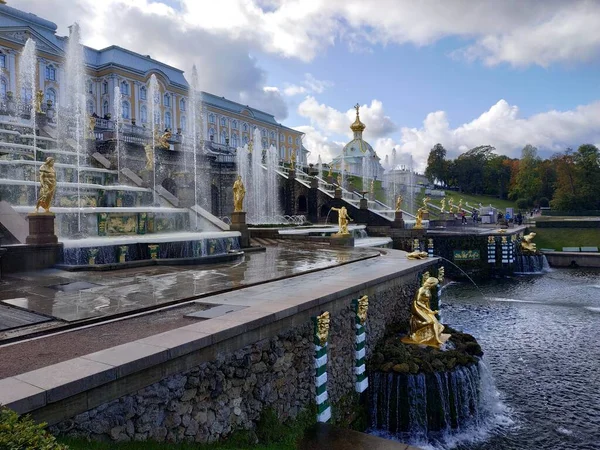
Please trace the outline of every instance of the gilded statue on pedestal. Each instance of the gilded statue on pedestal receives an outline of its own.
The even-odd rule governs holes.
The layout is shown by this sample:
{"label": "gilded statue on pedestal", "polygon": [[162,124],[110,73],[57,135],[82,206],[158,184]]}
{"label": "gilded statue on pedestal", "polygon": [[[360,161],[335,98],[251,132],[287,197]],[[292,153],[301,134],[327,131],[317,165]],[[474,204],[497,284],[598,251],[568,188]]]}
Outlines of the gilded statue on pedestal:
{"label": "gilded statue on pedestal", "polygon": [[155,141],[156,147],[162,148],[165,149],[169,149],[170,145],[168,141],[172,137],[172,133],[168,129],[161,135],[160,136],[156,130],[155,133]]}
{"label": "gilded statue on pedestal", "polygon": [[422,223],[423,217],[423,215],[426,210],[422,207],[417,210],[416,218],[416,222],[414,228],[417,229],[422,229],[423,227]]}
{"label": "gilded statue on pedestal", "polygon": [[96,123],[96,118],[93,116],[89,116],[88,119],[88,136],[89,138],[93,138],[95,137],[94,134]]}
{"label": "gilded statue on pedestal", "polygon": [[441,201],[440,206],[440,211],[441,213],[445,213],[446,200],[444,197]]}
{"label": "gilded statue on pedestal", "polygon": [[431,294],[431,289],[436,287],[439,283],[439,279],[432,277],[428,277],[424,282],[417,292],[411,309],[410,328],[410,334],[402,339],[402,342],[409,344],[421,344],[433,347],[438,348],[449,339],[450,335],[442,333],[445,327],[437,320],[436,315],[440,311],[433,311],[430,306]]}
{"label": "gilded statue on pedestal", "polygon": [[292,150],[291,152],[290,161],[290,170],[295,170],[296,156],[296,152]]}
{"label": "gilded statue on pedestal", "polygon": [[327,341],[329,333],[330,323],[330,313],[326,311],[317,317],[317,328],[316,333],[320,346],[324,346]]}
{"label": "gilded statue on pedestal", "polygon": [[375,190],[374,180],[371,180],[370,187],[370,193],[373,197],[374,196]]}
{"label": "gilded statue on pedestal", "polygon": [[430,203],[430,197],[426,196],[423,199],[423,206],[424,212],[427,212],[427,205],[429,201]]}
{"label": "gilded statue on pedestal", "polygon": [[368,302],[369,300],[367,295],[363,295],[362,297],[358,299],[357,306],[357,315],[361,325],[364,325],[366,321],[368,309]]}
{"label": "gilded statue on pedestal", "polygon": [[332,165],[329,165],[329,171],[327,176],[330,177],[334,176],[332,174],[332,169],[333,169]]}
{"label": "gilded statue on pedestal", "polygon": [[401,207],[403,199],[402,195],[398,195],[397,199],[396,200],[396,204],[395,211],[397,212],[401,211]]}
{"label": "gilded statue on pedestal", "polygon": [[38,212],[41,206],[46,212],[50,212],[50,208],[56,189],[56,173],[54,167],[54,158],[48,157],[45,163],[39,168],[40,176],[40,184],[41,186],[35,210],[36,214]]}
{"label": "gilded statue on pedestal", "polygon": [[144,147],[146,158],[146,164],[145,169],[149,171],[155,170],[154,169],[154,150],[152,144],[146,144]]}
{"label": "gilded statue on pedestal", "polygon": [[532,242],[533,238],[536,236],[536,232],[532,232],[527,235],[523,236],[523,238],[521,242],[521,249],[526,253],[536,253],[537,251],[536,244]]}
{"label": "gilded statue on pedestal", "polygon": [[241,175],[239,175],[234,183],[233,188],[234,212],[243,212],[243,202],[245,195],[246,191],[243,183]]}
{"label": "gilded statue on pedestal", "polygon": [[330,209],[338,212],[338,219],[339,231],[334,235],[341,236],[345,236],[350,235],[348,228],[348,223],[353,220],[349,216],[347,210],[345,206],[340,207],[342,208],[336,208],[334,207]]}
{"label": "gilded statue on pedestal", "polygon": [[342,176],[341,172],[339,172],[337,178],[337,182],[338,186],[342,187]]}
{"label": "gilded statue on pedestal", "polygon": [[38,90],[37,92],[36,90],[36,101],[35,106],[36,108],[35,112],[39,114],[43,114],[42,105],[44,96],[44,92],[42,90]]}
{"label": "gilded statue on pedestal", "polygon": [[453,205],[453,200],[454,199],[450,198],[448,200],[448,212],[452,213],[455,207],[454,203]]}

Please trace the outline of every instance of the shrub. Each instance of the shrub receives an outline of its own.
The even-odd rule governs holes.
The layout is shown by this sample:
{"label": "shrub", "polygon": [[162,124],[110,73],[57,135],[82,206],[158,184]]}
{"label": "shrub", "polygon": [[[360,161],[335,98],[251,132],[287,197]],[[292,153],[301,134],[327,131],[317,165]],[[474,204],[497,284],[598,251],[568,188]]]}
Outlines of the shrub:
{"label": "shrub", "polygon": [[529,204],[528,200],[524,198],[520,198],[516,200],[516,202],[517,208],[520,210],[525,210],[528,208],[528,204]]}
{"label": "shrub", "polygon": [[19,417],[19,415],[6,407],[0,406],[0,449],[21,450],[68,450],[67,446],[57,443],[54,437],[45,431],[45,424],[36,424],[29,416]]}
{"label": "shrub", "polygon": [[540,207],[549,207],[549,199],[545,197],[541,197],[538,202]]}

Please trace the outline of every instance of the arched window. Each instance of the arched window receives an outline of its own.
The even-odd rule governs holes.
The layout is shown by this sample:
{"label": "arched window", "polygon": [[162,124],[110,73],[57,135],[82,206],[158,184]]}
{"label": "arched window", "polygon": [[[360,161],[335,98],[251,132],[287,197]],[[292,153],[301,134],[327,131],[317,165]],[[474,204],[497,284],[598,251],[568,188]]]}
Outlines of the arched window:
{"label": "arched window", "polygon": [[248,124],[246,123],[244,123],[242,127],[243,131],[246,132],[248,131]]}
{"label": "arched window", "polygon": [[281,146],[280,149],[280,159],[284,160],[285,158],[286,149],[285,146]]}
{"label": "arched window", "polygon": [[147,108],[144,104],[141,108],[140,112],[141,116],[141,122],[143,123],[147,123],[148,119],[148,115]]}
{"label": "arched window", "polygon": [[125,81],[123,81],[120,86],[121,94],[124,95],[129,95],[129,83]]}
{"label": "arched window", "polygon": [[91,115],[95,112],[94,103],[92,100],[88,100],[87,105],[87,111],[89,115]]}
{"label": "arched window", "polygon": [[285,142],[285,136],[282,134],[280,134],[280,141]]}
{"label": "arched window", "polygon": [[6,55],[2,52],[0,52],[0,68],[6,68]]}
{"label": "arched window", "polygon": [[180,107],[180,111],[185,111],[186,107],[186,103],[184,98],[180,99],[179,105]]}
{"label": "arched window", "polygon": [[130,106],[129,102],[125,101],[123,101],[122,104],[122,118],[125,119],[129,119],[130,117]]}
{"label": "arched window", "polygon": [[265,149],[269,146],[268,145],[267,139],[263,139],[262,142],[262,148]]}
{"label": "arched window", "polygon": [[142,100],[146,100],[147,98],[147,90],[145,86],[141,86],[143,87],[140,87],[140,99]]}
{"label": "arched window", "polygon": [[220,120],[220,124],[222,128],[223,127],[227,126],[227,119],[224,117],[223,116]]}
{"label": "arched window", "polygon": [[300,139],[298,136],[296,139],[296,145],[299,146],[300,144]]}
{"label": "arched window", "polygon": [[55,81],[56,81],[56,68],[52,65],[51,64],[46,66],[46,80]]}
{"label": "arched window", "polygon": [[109,103],[108,101],[104,101],[103,106],[103,111],[102,109],[103,116],[107,116],[108,115],[110,111],[109,110]]}
{"label": "arched window", "polygon": [[46,101],[50,100],[54,106],[56,103],[56,92],[54,89],[50,88],[49,87],[46,91]]}
{"label": "arched window", "polygon": [[32,98],[32,92],[30,88],[21,87],[21,100],[24,102],[31,102]]}
{"label": "arched window", "polygon": [[108,94],[108,82],[106,81],[104,81],[102,85],[102,93],[104,94]]}
{"label": "arched window", "polygon": [[171,118],[171,113],[169,112],[165,112],[165,128],[171,129],[172,125]]}
{"label": "arched window", "polygon": [[248,136],[243,136],[243,144],[245,145],[249,143],[249,139]]}
{"label": "arched window", "polygon": [[5,97],[7,92],[7,80],[3,77],[1,78],[0,79],[0,96]]}
{"label": "arched window", "polygon": [[170,94],[166,93],[164,96],[163,101],[165,107],[170,107],[171,105],[171,98]]}
{"label": "arched window", "polygon": [[291,145],[293,141],[292,137],[290,136],[288,136],[288,144],[289,144]]}
{"label": "arched window", "polygon": [[236,129],[238,128],[238,124],[237,120],[233,120],[232,123],[232,129]]}
{"label": "arched window", "polygon": [[225,130],[222,130],[220,136],[220,143],[222,144],[226,144],[227,136],[227,132],[226,134]]}
{"label": "arched window", "polygon": [[215,118],[214,114],[210,113],[212,114],[209,114],[209,123],[215,123]]}
{"label": "arched window", "polygon": [[262,129],[261,132],[262,137],[266,137],[267,136],[267,132],[266,129]]}
{"label": "arched window", "polygon": [[185,116],[181,116],[180,119],[180,127],[182,132],[185,132],[186,130],[186,118]]}
{"label": "arched window", "polygon": [[233,133],[232,136],[231,141],[231,145],[232,147],[237,148],[239,144],[238,137],[237,133]]}
{"label": "arched window", "polygon": [[89,93],[93,93],[93,82],[90,80],[88,80],[87,83],[87,92]]}
{"label": "arched window", "polygon": [[273,139],[271,140],[275,139],[275,135],[274,131],[271,131],[270,134],[270,139]]}
{"label": "arched window", "polygon": [[214,128],[210,128],[208,133],[210,141],[214,141],[214,138],[215,132]]}

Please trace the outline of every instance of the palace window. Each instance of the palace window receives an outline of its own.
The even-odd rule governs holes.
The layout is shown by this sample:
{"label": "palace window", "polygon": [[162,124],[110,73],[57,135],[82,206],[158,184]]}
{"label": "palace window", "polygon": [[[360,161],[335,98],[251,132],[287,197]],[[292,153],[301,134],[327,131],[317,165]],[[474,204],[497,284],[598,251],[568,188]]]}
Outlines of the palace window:
{"label": "palace window", "polygon": [[171,96],[169,94],[165,94],[164,97],[163,102],[165,107],[170,107],[171,105]]}
{"label": "palace window", "polygon": [[4,53],[0,52],[0,68],[6,68],[6,55]]}
{"label": "palace window", "polygon": [[0,95],[3,99],[6,95],[7,91],[7,80],[3,77],[1,78],[0,79]]}
{"label": "palace window", "polygon": [[88,80],[87,83],[87,92],[89,93],[93,93],[93,84],[91,80]]}
{"label": "palace window", "polygon": [[222,129],[220,136],[220,143],[224,145],[226,144],[227,138],[227,134],[224,129],[223,131]]}
{"label": "palace window", "polygon": [[122,104],[122,118],[125,119],[129,119],[130,117],[130,107],[129,102],[125,101],[123,101]]}
{"label": "palace window", "polygon": [[238,129],[238,124],[237,120],[233,120],[232,123],[232,128],[234,129]]}
{"label": "palace window", "polygon": [[140,99],[142,100],[146,100],[147,98],[147,90],[145,86],[142,86],[140,89]]}
{"label": "palace window", "polygon": [[267,135],[267,131],[264,129],[262,129],[261,132],[262,137],[266,137]]}
{"label": "palace window", "polygon": [[247,123],[243,123],[242,128],[243,131],[246,132],[248,131],[248,125]]}
{"label": "palace window", "polygon": [[184,133],[186,130],[186,118],[185,116],[181,116],[180,119],[180,127],[182,132]]}
{"label": "palace window", "polygon": [[214,141],[214,138],[215,132],[214,128],[210,128],[208,133],[210,141]]}
{"label": "palace window", "polygon": [[263,139],[262,142],[262,148],[265,149],[269,146],[268,145],[267,139]]}
{"label": "palace window", "polygon": [[169,112],[165,112],[165,126],[166,128],[171,129],[172,125],[171,117],[171,113]]}
{"label": "palace window", "polygon": [[47,66],[46,67],[46,79],[52,81],[56,81],[56,69],[53,65],[49,65]]}
{"label": "palace window", "polygon": [[125,81],[123,81],[120,86],[120,90],[122,95],[129,95],[129,83]]}
{"label": "palace window", "polygon": [[56,103],[56,92],[54,89],[50,88],[49,87],[46,91],[46,101],[50,100],[54,106]]}
{"label": "palace window", "polygon": [[109,108],[109,103],[108,101],[104,101],[103,106],[103,116],[107,116],[110,113]]}
{"label": "palace window", "polygon": [[296,145],[299,146],[300,144],[300,139],[298,136],[296,139]]}
{"label": "palace window", "polygon": [[273,139],[271,140],[275,139],[275,135],[274,131],[271,131],[270,134],[270,139]]}
{"label": "palace window", "polygon": [[140,112],[141,116],[141,122],[143,123],[147,123],[148,117],[147,107],[144,104],[141,108]]}
{"label": "palace window", "polygon": [[223,127],[227,126],[227,119],[224,117],[223,116],[220,120],[220,124],[222,128]]}
{"label": "palace window", "polygon": [[289,144],[291,145],[293,141],[292,137],[290,136],[288,136],[288,144]]}
{"label": "palace window", "polygon": [[87,111],[88,115],[92,115],[94,112],[94,103],[92,100],[88,100],[87,105]]}
{"label": "palace window", "polygon": [[108,94],[108,82],[106,81],[104,81],[102,85],[102,93],[104,94]]}
{"label": "palace window", "polygon": [[186,109],[186,104],[185,99],[181,98],[179,103],[180,109],[180,111],[185,111]]}
{"label": "palace window", "polygon": [[215,121],[215,115],[211,113],[210,115],[209,113],[209,123],[213,123],[214,125]]}
{"label": "palace window", "polygon": [[235,133],[232,134],[231,145],[232,147],[237,148],[239,144],[238,141],[238,135]]}
{"label": "palace window", "polygon": [[245,145],[249,143],[249,139],[248,136],[243,136],[243,144]]}
{"label": "palace window", "polygon": [[282,134],[280,134],[280,141],[285,142],[285,136]]}
{"label": "palace window", "polygon": [[22,89],[21,87],[21,100],[24,102],[31,102],[32,98],[32,93],[31,89],[23,87]]}
{"label": "palace window", "polygon": [[285,156],[286,150],[285,146],[281,146],[280,149],[280,159],[285,159]]}

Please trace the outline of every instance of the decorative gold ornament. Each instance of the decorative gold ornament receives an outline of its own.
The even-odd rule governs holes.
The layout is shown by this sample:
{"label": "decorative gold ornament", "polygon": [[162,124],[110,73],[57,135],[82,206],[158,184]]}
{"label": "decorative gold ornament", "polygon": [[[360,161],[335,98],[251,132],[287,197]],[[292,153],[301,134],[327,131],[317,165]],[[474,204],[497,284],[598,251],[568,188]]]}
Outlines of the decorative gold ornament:
{"label": "decorative gold ornament", "polygon": [[423,215],[426,210],[422,207],[417,210],[416,218],[416,222],[414,228],[415,229],[423,229],[423,225],[422,223],[423,219]]}
{"label": "decorative gold ornament", "polygon": [[363,325],[364,325],[366,321],[368,309],[368,304],[369,300],[367,295],[363,295],[362,297],[358,299],[357,306],[357,315],[362,326]]}
{"label": "decorative gold ornament", "polygon": [[448,201],[448,210],[451,214],[456,206],[453,204],[453,198],[449,198]]}
{"label": "decorative gold ornament", "polygon": [[155,170],[154,169],[154,150],[152,145],[147,143],[144,147],[146,158],[146,164],[145,169],[149,171]]}
{"label": "decorative gold ornament", "polygon": [[451,337],[450,335],[442,333],[445,327],[437,320],[436,315],[440,311],[433,311],[430,306],[431,294],[431,289],[435,287],[439,284],[439,279],[429,276],[418,290],[412,305],[410,323],[410,334],[402,339],[402,342],[409,344],[420,344],[438,348]]}
{"label": "decorative gold ornament", "polygon": [[426,196],[423,199],[423,206],[424,212],[427,212],[427,205],[429,201],[430,203],[430,197]]}
{"label": "decorative gold ornament", "polygon": [[48,157],[45,163],[39,168],[40,176],[40,184],[41,186],[35,210],[36,214],[38,212],[41,206],[46,212],[50,212],[50,208],[56,189],[56,173],[54,167],[54,158]]}
{"label": "decorative gold ornament", "polygon": [[350,127],[353,132],[356,133],[361,133],[365,130],[366,126],[360,121],[359,114],[359,110],[360,106],[358,103],[353,107],[356,111],[356,118],[354,122],[355,123],[352,123]]}
{"label": "decorative gold ornament", "polygon": [[241,175],[239,175],[234,183],[233,188],[234,212],[243,212],[243,202],[245,195],[246,191],[243,183]]}
{"label": "decorative gold ornament", "polygon": [[488,245],[494,245],[495,243],[495,239],[492,235],[488,236]]}
{"label": "decorative gold ornament", "polygon": [[42,107],[43,100],[44,96],[44,92],[42,90],[38,90],[36,93],[36,99],[35,108],[36,108],[35,112],[39,114],[43,114]]}
{"label": "decorative gold ornament", "polygon": [[458,211],[461,211],[463,208],[463,201],[462,197],[459,201],[458,208],[457,206]]}
{"label": "decorative gold ornament", "polygon": [[401,207],[403,199],[402,195],[398,195],[396,201],[396,207],[395,211],[397,212],[401,211]]}
{"label": "decorative gold ornament", "polygon": [[293,149],[291,152],[290,161],[291,167],[290,165],[290,170],[295,170],[296,157],[296,153]]}
{"label": "decorative gold ornament", "polygon": [[428,253],[423,251],[416,250],[416,251],[411,252],[406,254],[407,259],[413,260],[420,259],[427,259],[428,257]]}
{"label": "decorative gold ornament", "polygon": [[445,278],[445,270],[444,266],[440,266],[440,267],[438,270],[438,280],[440,284],[442,284]]}
{"label": "decorative gold ornament", "polygon": [[443,213],[445,212],[446,200],[445,198],[442,198],[440,205],[440,212]]}
{"label": "decorative gold ornament", "polygon": [[346,207],[342,206],[341,208],[336,208],[334,207],[330,209],[338,212],[338,219],[339,231],[334,235],[341,236],[346,236],[350,235],[348,228],[348,223],[352,220],[348,214]]}
{"label": "decorative gold ornament", "polygon": [[89,138],[93,138],[95,137],[94,134],[96,122],[96,118],[92,116],[88,116],[88,136]]}
{"label": "decorative gold ornament", "polygon": [[428,248],[433,248],[434,246],[433,240],[434,239],[430,238],[428,240]]}
{"label": "decorative gold ornament", "polygon": [[524,252],[529,253],[536,253],[537,251],[536,244],[532,242],[533,238],[536,236],[536,232],[532,232],[527,235],[523,236],[523,238],[521,242],[521,248]]}
{"label": "decorative gold ornament", "polygon": [[330,177],[334,176],[332,174],[333,167],[331,163],[329,166],[329,171],[327,176]]}
{"label": "decorative gold ornament", "polygon": [[326,311],[317,317],[317,329],[316,331],[317,337],[321,346],[324,346],[328,339],[330,324],[330,313]]}
{"label": "decorative gold ornament", "polygon": [[337,178],[337,182],[338,186],[342,187],[342,176],[341,172],[339,172]]}
{"label": "decorative gold ornament", "polygon": [[507,244],[507,238],[506,236],[502,236],[502,239],[501,237],[502,241],[500,242],[504,245]]}

